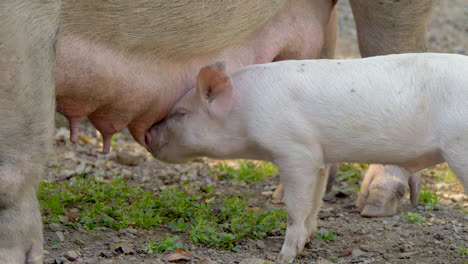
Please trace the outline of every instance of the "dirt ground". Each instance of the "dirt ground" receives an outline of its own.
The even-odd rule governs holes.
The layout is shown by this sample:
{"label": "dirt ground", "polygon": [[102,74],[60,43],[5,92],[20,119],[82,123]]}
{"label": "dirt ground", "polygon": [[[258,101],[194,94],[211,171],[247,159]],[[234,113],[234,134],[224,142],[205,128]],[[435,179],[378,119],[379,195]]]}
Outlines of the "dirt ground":
{"label": "dirt ground", "polygon": [[[334,230],[338,238],[332,242],[315,238],[297,259],[297,263],[445,263],[468,263],[468,255],[460,253],[458,249],[468,247],[468,197],[462,195],[462,188],[456,181],[448,183],[438,181],[433,173],[425,170],[423,180],[432,188],[437,189],[442,198],[434,211],[426,211],[421,207],[413,208],[406,198],[400,208],[400,213],[393,217],[371,218],[362,218],[353,206],[355,195],[343,198],[336,198],[324,203],[319,214],[318,228]],[[280,208],[284,206],[272,203],[268,192],[274,189],[279,180],[277,176],[260,183],[247,185],[240,183],[219,184],[210,172],[209,165],[203,160],[183,165],[170,165],[154,160],[126,134],[117,139],[111,153],[107,155],[100,154],[101,142],[93,128],[88,125],[81,128],[81,133],[90,141],[72,144],[67,140],[69,131],[65,128],[57,128],[55,156],[50,159],[46,180],[54,181],[69,180],[69,176],[75,172],[80,173],[84,170],[101,171],[108,177],[118,173],[132,184],[138,185],[150,190],[184,181],[189,181],[204,186],[216,184],[216,191],[231,194],[239,193],[252,196],[251,203],[258,207]],[[128,228],[117,231],[107,228],[98,228],[93,232],[62,226],[52,228],[47,224],[44,229],[45,235],[45,263],[66,263],[70,261],[64,257],[70,250],[78,256],[74,263],[165,263],[154,254],[147,254],[143,250],[148,242],[171,234],[169,229],[162,227],[151,229]],[[464,0],[441,1],[433,15],[429,36],[430,42],[429,51],[468,54],[468,2]],[[280,231],[276,236],[261,240],[243,239],[238,244],[239,252],[208,248],[191,244],[187,236],[182,235],[182,241],[194,255],[191,260],[183,263],[262,263],[274,261],[282,245],[284,232]],[[347,1],[339,1],[339,26],[340,34],[337,57],[346,58],[358,56],[353,18]],[[134,152],[141,153],[142,161],[136,166],[127,166],[118,161],[117,156]],[[428,220],[420,226],[402,221],[402,213],[417,212]],[[115,252],[113,245],[117,242],[128,242],[135,248],[131,254]],[[64,236],[57,243],[57,232]],[[55,165],[64,168],[58,174]]]}

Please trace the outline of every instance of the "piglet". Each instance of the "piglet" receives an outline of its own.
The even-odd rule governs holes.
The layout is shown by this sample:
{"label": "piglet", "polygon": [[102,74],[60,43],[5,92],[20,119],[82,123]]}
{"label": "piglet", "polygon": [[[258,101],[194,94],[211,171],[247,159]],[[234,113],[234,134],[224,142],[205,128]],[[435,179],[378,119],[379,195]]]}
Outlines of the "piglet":
{"label": "piglet", "polygon": [[284,200],[288,217],[285,240],[278,258],[278,263],[289,262],[303,249],[306,242],[316,229],[316,220],[327,181],[327,164],[339,162],[376,163],[400,166],[410,173],[447,161],[468,191],[468,98],[468,57],[459,55],[425,53],[392,55],[350,60],[318,60],[284,61],[245,67],[229,75],[225,71],[225,65],[218,63],[202,68],[199,73],[196,86],[181,98],[163,121],[155,125],[147,134],[147,139],[154,156],[164,161],[180,163],[198,156],[206,156],[219,159],[236,158],[266,160],[275,163],[281,172],[280,180],[284,187]]}

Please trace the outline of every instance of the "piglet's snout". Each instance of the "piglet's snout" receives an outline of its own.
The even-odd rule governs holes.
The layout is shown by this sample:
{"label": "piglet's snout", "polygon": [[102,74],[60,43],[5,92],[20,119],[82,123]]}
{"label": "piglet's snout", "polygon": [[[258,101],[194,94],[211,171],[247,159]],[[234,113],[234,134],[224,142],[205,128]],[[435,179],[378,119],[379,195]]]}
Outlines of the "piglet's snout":
{"label": "piglet's snout", "polygon": [[164,141],[164,137],[165,139],[163,128],[166,124],[166,119],[164,119],[159,122],[155,124],[146,132],[145,137],[145,142],[147,146],[147,150],[154,155],[155,154],[157,154],[159,149]]}

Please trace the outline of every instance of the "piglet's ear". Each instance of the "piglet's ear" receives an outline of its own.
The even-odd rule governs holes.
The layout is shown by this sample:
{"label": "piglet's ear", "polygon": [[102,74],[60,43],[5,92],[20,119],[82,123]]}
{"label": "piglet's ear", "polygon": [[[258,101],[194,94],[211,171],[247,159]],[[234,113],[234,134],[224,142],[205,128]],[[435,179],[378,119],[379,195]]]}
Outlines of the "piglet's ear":
{"label": "piglet's ear", "polygon": [[206,103],[211,114],[218,118],[223,118],[230,112],[233,102],[233,86],[230,77],[226,73],[224,63],[218,61],[217,63],[203,67],[198,74],[197,83],[197,93],[202,102]]}

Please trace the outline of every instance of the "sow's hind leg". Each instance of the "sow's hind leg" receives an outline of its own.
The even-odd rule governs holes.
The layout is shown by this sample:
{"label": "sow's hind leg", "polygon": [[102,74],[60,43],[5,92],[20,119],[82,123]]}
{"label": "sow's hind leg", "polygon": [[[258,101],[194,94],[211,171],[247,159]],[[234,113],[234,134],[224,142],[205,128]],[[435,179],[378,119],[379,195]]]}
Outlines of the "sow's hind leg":
{"label": "sow's hind leg", "polygon": [[57,30],[57,21],[59,9],[59,2],[44,0],[1,0],[0,5],[0,125],[0,263],[42,263],[42,223],[36,193],[47,151],[51,145],[51,137],[53,130],[54,98],[53,73],[53,64],[54,58],[53,43]]}

